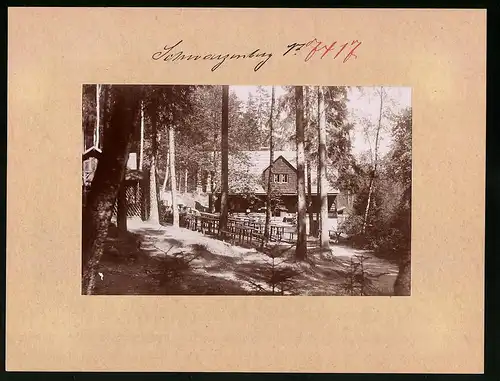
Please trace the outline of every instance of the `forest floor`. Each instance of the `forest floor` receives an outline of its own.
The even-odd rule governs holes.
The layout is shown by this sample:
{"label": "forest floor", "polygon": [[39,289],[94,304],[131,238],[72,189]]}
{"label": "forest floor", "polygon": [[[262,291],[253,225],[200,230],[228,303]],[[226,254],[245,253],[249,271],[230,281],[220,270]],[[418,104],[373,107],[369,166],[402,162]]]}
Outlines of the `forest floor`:
{"label": "forest floor", "polygon": [[[120,237],[115,228],[111,228],[105,251],[100,264],[94,293],[112,295],[273,295],[354,295],[362,293],[366,295],[392,295],[394,282],[398,272],[397,265],[374,256],[370,252],[351,248],[343,245],[332,244],[330,253],[321,253],[314,243],[308,249],[308,259],[302,263],[293,259],[294,247],[276,244],[269,252],[282,254],[273,260],[270,256],[251,247],[243,248],[186,229],[151,224],[137,219],[129,219],[128,224],[129,234]],[[353,270],[361,255],[363,259],[363,277],[360,277],[360,269]],[[363,282],[363,291],[359,290]]]}

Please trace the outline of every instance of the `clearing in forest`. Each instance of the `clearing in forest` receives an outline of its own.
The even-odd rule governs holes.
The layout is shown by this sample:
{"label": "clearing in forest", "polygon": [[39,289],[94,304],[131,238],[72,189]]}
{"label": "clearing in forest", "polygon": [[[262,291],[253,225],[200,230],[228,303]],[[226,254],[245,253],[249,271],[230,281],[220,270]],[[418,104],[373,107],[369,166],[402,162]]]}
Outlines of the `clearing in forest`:
{"label": "clearing in forest", "polygon": [[293,259],[294,247],[290,245],[275,245],[262,253],[253,248],[243,248],[182,228],[152,224],[132,218],[129,222],[129,232],[126,237],[119,236],[115,229],[111,228],[105,253],[99,266],[95,294],[132,295],[392,295],[394,282],[398,272],[397,265],[373,256],[370,252],[334,244],[330,253],[322,254],[315,248],[309,248],[307,262],[297,262]]}

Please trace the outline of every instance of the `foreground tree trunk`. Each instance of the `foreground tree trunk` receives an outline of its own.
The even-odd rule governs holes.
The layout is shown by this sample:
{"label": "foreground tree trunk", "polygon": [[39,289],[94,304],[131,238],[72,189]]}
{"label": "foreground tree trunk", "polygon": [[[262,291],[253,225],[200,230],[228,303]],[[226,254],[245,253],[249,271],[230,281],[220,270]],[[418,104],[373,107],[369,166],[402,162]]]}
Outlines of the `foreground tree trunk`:
{"label": "foreground tree trunk", "polygon": [[327,223],[328,219],[328,198],[327,187],[326,164],[326,117],[323,88],[318,85],[318,90],[319,106],[318,110],[319,116],[318,124],[319,132],[318,130],[319,142],[319,177],[318,181],[320,186],[320,193],[321,205],[320,210],[321,220],[320,237],[321,249],[325,251],[330,250],[329,241],[329,235]]}
{"label": "foreground tree trunk", "polygon": [[394,287],[394,294],[397,296],[410,296],[411,292],[411,257],[409,249],[405,254],[400,263],[398,275],[395,282]]}
{"label": "foreground tree trunk", "polygon": [[94,145],[96,148],[100,148],[100,141],[101,133],[100,129],[101,121],[100,115],[101,115],[100,101],[101,85],[97,84],[96,85],[96,126],[94,140]]}
{"label": "foreground tree trunk", "polygon": [[[133,146],[135,151],[136,157],[136,161],[135,165],[138,172],[142,171],[141,170],[141,157],[140,159],[141,132],[142,126],[139,127],[133,136]],[[137,205],[141,206],[141,181],[136,181],[134,185],[134,202],[137,207]],[[139,115],[139,126],[142,122],[141,118]],[[142,102],[139,109],[142,111]],[[142,212],[140,212],[140,213],[142,217]]]}
{"label": "foreground tree trunk", "polygon": [[144,111],[144,104],[145,103],[141,102],[140,109],[140,135],[139,140],[140,138],[139,157],[139,165],[138,167],[141,174],[140,187],[141,191],[139,196],[141,200],[141,218],[144,222],[148,217],[148,204],[146,194],[147,185],[146,181],[146,177],[143,171],[144,167],[143,163],[144,157]]}
{"label": "foreground tree trunk", "polygon": [[[314,217],[312,211],[312,179],[311,156],[311,141],[309,141],[305,152],[306,160],[307,186],[307,210],[309,225],[309,235],[311,236],[315,234],[313,227],[314,222]],[[310,121],[309,95],[309,87],[305,85],[305,118],[304,127],[305,131],[309,131]]]}
{"label": "foreground tree trunk", "polygon": [[156,158],[153,156],[151,159],[151,163],[149,181],[150,179],[149,187],[150,193],[150,212],[148,220],[153,223],[158,224],[160,223],[159,217],[158,196],[157,187],[157,183]]}
{"label": "foreground tree trunk", "polygon": [[144,128],[145,130],[144,121],[144,105],[142,101],[141,103],[140,126],[140,133],[139,140],[140,138],[139,157],[139,163],[138,168],[141,172],[143,170],[143,166],[144,146]]}
{"label": "foreground tree trunk", "polygon": [[378,155],[379,136],[381,127],[382,112],[383,106],[383,86],[380,89],[380,104],[378,124],[376,132],[375,146],[374,151],[374,160],[373,167],[370,178],[368,196],[367,203],[364,216],[362,228],[362,233],[364,234],[366,233],[366,229],[368,222],[371,200],[373,194],[374,188],[374,184],[377,173]]}
{"label": "foreground tree trunk", "polygon": [[272,167],[274,161],[273,122],[273,111],[275,99],[275,89],[273,85],[272,89],[270,113],[269,126],[270,141],[269,146],[270,159],[267,191],[267,195],[266,202],[267,200],[266,215],[264,235],[264,239],[261,246],[263,247],[265,243],[267,243],[269,239],[269,230],[271,215],[272,209],[271,211],[272,183],[272,178],[273,174]]}
{"label": "foreground tree trunk", "polygon": [[[316,191],[317,205],[321,206],[321,200],[320,183],[321,173],[320,175],[319,157],[318,160],[316,164],[317,176],[316,187]],[[316,214],[318,225],[321,229],[322,223],[320,209],[321,208],[319,208]],[[319,145],[318,148],[319,150]]]}
{"label": "foreground tree trunk", "polygon": [[[215,213],[215,178],[217,171],[217,144],[218,136],[217,131],[215,134],[214,132],[213,147],[213,162],[212,160],[213,165],[212,169],[210,172],[210,184],[209,205],[209,209],[211,213]],[[213,118],[214,119],[214,123],[216,123],[215,115]]]}
{"label": "foreground tree trunk", "polygon": [[157,173],[156,165],[157,153],[157,123],[158,103],[156,99],[154,101],[155,106],[151,115],[152,141],[151,166],[150,164],[150,182],[149,186],[150,196],[150,208],[149,221],[156,224],[160,224],[159,213],[159,205]]}
{"label": "foreground tree trunk", "polygon": [[304,115],[303,92],[302,86],[295,86],[296,125],[296,139],[297,161],[297,182],[298,204],[298,213],[297,224],[298,232],[295,258],[299,260],[305,260],[307,253],[306,215],[306,203],[305,180],[304,166],[305,162],[304,143]]}
{"label": "foreground tree trunk", "polygon": [[98,164],[89,194],[83,218],[82,267],[82,292],[87,295],[92,294],[95,283],[95,272],[103,253],[103,249],[117,196],[124,176],[128,156],[129,144],[134,128],[134,121],[138,108],[138,97],[132,86],[113,86],[111,90],[114,101],[112,105],[109,127],[104,131],[104,142],[102,155]]}
{"label": "foreground tree trunk", "polygon": [[312,236],[316,233],[315,232],[313,228],[314,222],[314,216],[312,210],[312,182],[311,165],[311,161],[308,157],[306,161],[307,184],[307,211],[309,226],[309,235]]}
{"label": "foreground tree trunk", "polygon": [[117,208],[117,227],[120,233],[127,233],[127,209],[126,190],[126,186],[123,181],[118,193]]}
{"label": "foreground tree trunk", "polygon": [[175,132],[172,125],[168,127],[169,139],[169,160],[170,168],[171,190],[171,197],[173,220],[173,227],[179,227],[179,212],[177,206],[177,189],[175,167]]}
{"label": "foreground tree trunk", "polygon": [[226,230],[228,217],[228,153],[229,149],[228,142],[228,134],[229,122],[228,118],[229,106],[229,86],[224,84],[222,91],[222,113],[221,136],[221,198],[220,211],[219,234],[224,230]]}

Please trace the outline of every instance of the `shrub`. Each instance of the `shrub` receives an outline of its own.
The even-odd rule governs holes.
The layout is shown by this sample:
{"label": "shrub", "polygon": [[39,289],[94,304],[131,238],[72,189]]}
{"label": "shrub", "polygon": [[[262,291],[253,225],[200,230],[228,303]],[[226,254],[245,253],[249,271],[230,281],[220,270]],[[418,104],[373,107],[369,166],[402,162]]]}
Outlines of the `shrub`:
{"label": "shrub", "polygon": [[349,236],[355,236],[360,235],[362,231],[363,221],[363,217],[356,215],[350,215],[341,223],[338,229],[340,232],[345,234]]}

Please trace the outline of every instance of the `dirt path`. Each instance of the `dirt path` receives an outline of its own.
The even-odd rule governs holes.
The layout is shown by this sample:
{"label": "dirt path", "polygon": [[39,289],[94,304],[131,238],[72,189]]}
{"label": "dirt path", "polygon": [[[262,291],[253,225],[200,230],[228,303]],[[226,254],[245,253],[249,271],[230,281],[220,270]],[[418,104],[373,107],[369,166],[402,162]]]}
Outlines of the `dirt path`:
{"label": "dirt path", "polygon": [[273,260],[270,256],[250,248],[238,247],[187,229],[160,226],[134,219],[128,222],[130,232],[141,240],[140,250],[133,244],[123,247],[116,248],[118,242],[112,240],[101,264],[100,275],[96,289],[96,294],[152,294],[159,295],[178,294],[238,295],[251,294],[257,295],[273,294],[273,283],[275,293],[281,293],[281,287],[284,295],[345,295],[352,261],[356,262],[358,256],[365,256],[364,267],[373,279],[372,283],[373,293],[387,295],[392,294],[392,288],[397,272],[396,266],[374,257],[368,252],[333,244],[331,254],[322,255],[312,248],[308,252],[309,260],[305,263],[298,263],[293,260],[293,246],[277,246],[269,253],[274,257],[278,251],[283,255]]}

